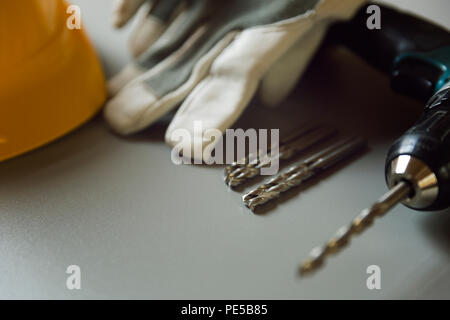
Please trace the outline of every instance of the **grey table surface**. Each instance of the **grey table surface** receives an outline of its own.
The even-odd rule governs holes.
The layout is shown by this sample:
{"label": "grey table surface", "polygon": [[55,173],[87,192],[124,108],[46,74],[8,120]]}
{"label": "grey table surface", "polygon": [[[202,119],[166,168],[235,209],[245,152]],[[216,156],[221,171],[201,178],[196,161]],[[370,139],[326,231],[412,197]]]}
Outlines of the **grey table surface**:
{"label": "grey table surface", "polygon": [[[253,103],[235,126],[245,128],[293,128],[303,121],[328,121],[346,133],[364,135],[371,145],[367,152],[340,166],[308,188],[288,193],[263,214],[256,216],[243,207],[240,192],[228,191],[222,180],[222,167],[176,166],[170,160],[170,149],[162,142],[166,123],[162,122],[139,134],[125,139],[112,134],[100,117],[65,137],[43,148],[0,165],[0,298],[60,298],[65,299],[94,298],[291,299],[314,298],[370,299],[415,298],[450,298],[450,212],[426,213],[412,211],[403,206],[397,207],[338,256],[329,260],[327,267],[313,277],[301,278],[298,274],[299,263],[314,245],[320,244],[340,226],[346,223],[386,190],[383,173],[385,152],[393,140],[414,122],[423,107],[417,102],[390,92],[388,79],[343,50],[330,50],[318,56],[289,100],[277,109],[267,109]],[[101,57],[108,77],[115,73],[129,61],[126,43],[131,26],[122,31],[112,31],[109,18],[111,2],[107,0],[76,0],[82,10],[83,21]],[[409,9],[449,27],[450,1],[403,0],[390,2]],[[77,264],[81,268],[82,290],[67,290],[66,285],[66,267]],[[368,290],[366,267],[375,264],[381,267],[381,290]]]}

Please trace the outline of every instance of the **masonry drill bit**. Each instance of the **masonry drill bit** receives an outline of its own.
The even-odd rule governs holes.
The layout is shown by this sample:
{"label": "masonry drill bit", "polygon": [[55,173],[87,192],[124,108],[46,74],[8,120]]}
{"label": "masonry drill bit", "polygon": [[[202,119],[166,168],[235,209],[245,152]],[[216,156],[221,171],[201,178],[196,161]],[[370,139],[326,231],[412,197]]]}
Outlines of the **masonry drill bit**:
{"label": "masonry drill bit", "polygon": [[255,162],[251,162],[235,170],[226,177],[225,182],[231,187],[235,187],[260,174],[261,169],[265,167],[270,166],[271,162],[277,159],[284,160],[290,159],[295,155],[319,143],[336,135],[338,131],[334,128],[321,126],[284,145],[280,146],[278,152],[269,154],[261,157]]}
{"label": "masonry drill bit", "polygon": [[300,270],[301,274],[304,275],[310,273],[320,267],[328,256],[336,253],[348,244],[352,236],[359,234],[371,226],[376,218],[384,216],[387,212],[400,202],[408,198],[412,191],[411,185],[404,181],[397,184],[370,207],[365,209],[354,219],[350,225],[340,228],[331,239],[329,239],[325,245],[313,248],[308,257],[302,264]]}
{"label": "masonry drill bit", "polygon": [[245,205],[253,211],[258,206],[266,203],[280,196],[280,194],[288,190],[301,184],[329,167],[363,149],[366,145],[365,139],[360,138],[352,138],[341,140],[292,167],[285,172],[252,190],[243,196],[243,200]]}

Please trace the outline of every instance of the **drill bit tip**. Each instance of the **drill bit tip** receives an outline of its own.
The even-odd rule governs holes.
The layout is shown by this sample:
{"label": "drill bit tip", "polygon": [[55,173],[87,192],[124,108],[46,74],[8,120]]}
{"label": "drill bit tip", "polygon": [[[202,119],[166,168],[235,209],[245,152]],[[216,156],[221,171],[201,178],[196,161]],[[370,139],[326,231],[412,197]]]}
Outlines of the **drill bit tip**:
{"label": "drill bit tip", "polygon": [[319,246],[312,249],[308,257],[302,264],[300,268],[300,274],[303,275],[309,274],[315,270],[323,264],[323,259],[325,254],[326,248],[324,247]]}

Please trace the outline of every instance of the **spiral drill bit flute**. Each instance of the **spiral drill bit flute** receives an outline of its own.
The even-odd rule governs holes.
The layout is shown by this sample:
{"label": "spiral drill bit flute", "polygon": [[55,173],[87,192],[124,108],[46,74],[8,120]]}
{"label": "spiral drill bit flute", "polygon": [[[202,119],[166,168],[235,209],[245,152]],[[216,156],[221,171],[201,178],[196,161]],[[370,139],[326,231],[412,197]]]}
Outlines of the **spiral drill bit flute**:
{"label": "spiral drill bit flute", "polygon": [[284,139],[285,143],[280,146],[278,152],[271,152],[270,154],[262,156],[250,155],[241,161],[242,164],[235,163],[229,166],[225,170],[225,183],[231,187],[236,187],[260,174],[262,168],[269,166],[274,159],[287,160],[315,145],[323,141],[331,138],[337,134],[337,130],[333,128],[321,125],[317,126],[308,126],[296,131],[294,135],[290,135],[288,138]]}
{"label": "spiral drill bit flute", "polygon": [[366,144],[365,140],[361,138],[352,138],[339,141],[319,152],[302,161],[285,172],[272,179],[268,182],[257,187],[243,196],[243,200],[245,205],[252,210],[259,206],[279,197],[281,193],[285,192],[292,188],[298,186],[309,179],[314,177],[321,172],[340,161],[354,154],[364,148]]}
{"label": "spiral drill bit flute", "polygon": [[384,216],[388,211],[401,201],[405,200],[412,191],[411,186],[406,182],[400,182],[385,194],[369,208],[364,209],[356,218],[354,218],[350,225],[340,228],[333,237],[329,239],[327,243],[323,246],[316,247],[312,249],[307,259],[302,263],[300,271],[303,275],[314,270],[322,265],[327,256],[331,255],[337,252],[348,244],[352,236],[359,234],[371,226],[376,218]]}

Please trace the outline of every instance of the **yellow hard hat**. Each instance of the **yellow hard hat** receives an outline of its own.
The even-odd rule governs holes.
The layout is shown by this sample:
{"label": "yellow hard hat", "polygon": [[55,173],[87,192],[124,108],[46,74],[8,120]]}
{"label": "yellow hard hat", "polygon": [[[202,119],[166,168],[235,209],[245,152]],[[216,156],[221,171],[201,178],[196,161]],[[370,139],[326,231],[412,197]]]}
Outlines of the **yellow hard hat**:
{"label": "yellow hard hat", "polygon": [[69,28],[67,22],[71,15],[67,12],[68,4],[62,0],[15,0],[13,1],[0,1],[0,161],[10,158],[43,145],[67,133],[92,117],[100,109],[106,98],[105,82],[101,67],[96,55],[83,30]]}

